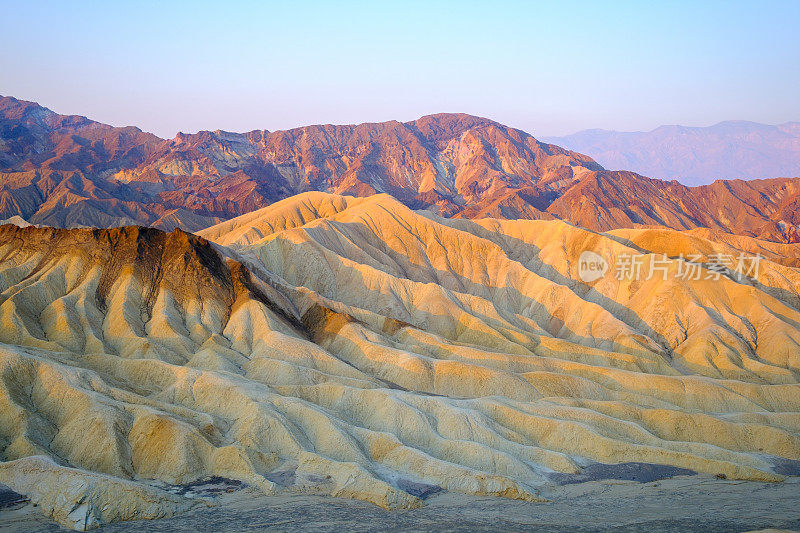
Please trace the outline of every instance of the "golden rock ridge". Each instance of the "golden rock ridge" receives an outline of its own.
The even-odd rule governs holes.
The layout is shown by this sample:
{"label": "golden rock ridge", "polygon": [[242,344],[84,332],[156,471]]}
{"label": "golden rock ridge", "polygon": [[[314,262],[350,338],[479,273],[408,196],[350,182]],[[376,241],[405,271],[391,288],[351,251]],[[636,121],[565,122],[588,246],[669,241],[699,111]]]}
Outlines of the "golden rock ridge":
{"label": "golden rock ridge", "polygon": [[[800,460],[800,281],[796,248],[739,236],[714,239],[714,232],[643,229],[595,233],[558,220],[447,219],[411,210],[387,195],[358,198],[308,192],[193,234],[131,227],[108,230],[0,227],[0,461],[0,482],[23,491],[30,476],[93,476],[89,488],[55,504],[53,495],[39,494],[42,507],[63,524],[79,528],[131,517],[152,498],[152,481],[180,485],[212,474],[240,480],[266,492],[301,491],[362,499],[390,509],[420,506],[420,499],[402,488],[405,481],[435,485],[451,491],[534,500],[552,472],[574,473],[590,461],[609,463],[636,461],[669,465],[740,479],[781,481],[775,466],[780,459]],[[758,278],[678,279],[679,254],[701,253],[705,278],[713,254],[762,253]],[[578,279],[578,256],[589,249],[612,263],[626,254],[642,254],[644,264],[640,280],[619,280],[611,273],[589,285]],[[647,275],[651,254],[667,254],[668,279]],[[119,503],[104,499],[100,478],[127,485]],[[147,507],[151,516],[166,516],[184,508],[165,500],[164,508]]]}

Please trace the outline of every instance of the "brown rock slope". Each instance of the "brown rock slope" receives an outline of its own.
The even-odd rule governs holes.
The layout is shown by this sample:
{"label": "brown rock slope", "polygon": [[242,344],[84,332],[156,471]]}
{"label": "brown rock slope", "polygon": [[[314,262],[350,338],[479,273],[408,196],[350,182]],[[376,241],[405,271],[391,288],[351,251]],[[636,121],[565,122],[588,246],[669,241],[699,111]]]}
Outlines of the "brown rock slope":
{"label": "brown rock slope", "polygon": [[600,168],[591,158],[537,141],[529,135],[482,118],[458,114],[432,115],[416,121],[336,126],[311,126],[285,131],[255,131],[244,134],[206,131],[163,140],[134,128],[115,128],[80,117],[58,115],[34,103],[0,96],[0,219],[18,215],[33,223],[65,227],[80,225],[105,227],[135,222],[167,229],[182,227],[194,230],[261,207],[300,192],[314,190],[363,195],[387,191],[412,206],[432,206],[447,214],[455,214],[467,203],[497,197],[537,182],[542,187],[572,179],[576,172]]}
{"label": "brown rock slope", "polygon": [[448,217],[545,219],[560,218],[596,231],[653,224],[682,229],[704,227],[781,242],[798,242],[800,181],[796,179],[721,182],[695,188],[647,178],[631,172],[607,172],[589,157],[538,141],[527,133],[485,119],[461,114],[437,114],[406,123],[395,122],[340,126],[320,125],[273,132],[259,130],[243,134],[205,131],[163,140],[134,128],[115,128],[80,117],[63,117],[35,104],[0,96],[0,220],[18,215],[32,223],[63,227],[84,226],[108,227],[134,223],[170,230],[177,227],[193,231],[260,208],[297,193],[314,190],[359,196],[388,192],[410,208],[426,208]]}
{"label": "brown rock slope", "polygon": [[[385,194],[364,199],[309,192],[204,231],[202,237],[133,227],[114,230],[58,230],[2,226],[0,235],[0,482],[23,491],[32,475],[73,478],[91,471],[93,488],[109,475],[135,495],[110,504],[102,493],[37,496],[46,510],[69,526],[72,506],[87,501],[75,524],[129,517],[153,482],[182,483],[212,474],[242,480],[265,491],[309,491],[367,500],[391,509],[421,505],[412,488],[421,482],[468,494],[487,494],[532,500],[553,472],[575,473],[587,463],[650,462],[743,479],[781,481],[777,463],[800,459],[800,274],[793,265],[794,247],[742,237],[719,243],[699,234],[660,230],[625,230],[601,235],[560,222],[445,219],[413,212]],[[713,254],[765,249],[757,280],[731,272],[717,280],[681,280],[674,277],[683,260],[667,260],[668,280],[620,281],[610,274],[589,286],[577,280],[577,255],[590,248],[610,260],[633,253],[678,255],[699,252],[706,265]],[[168,503],[147,512],[167,515],[182,508]],[[46,455],[60,467],[27,458]]]}

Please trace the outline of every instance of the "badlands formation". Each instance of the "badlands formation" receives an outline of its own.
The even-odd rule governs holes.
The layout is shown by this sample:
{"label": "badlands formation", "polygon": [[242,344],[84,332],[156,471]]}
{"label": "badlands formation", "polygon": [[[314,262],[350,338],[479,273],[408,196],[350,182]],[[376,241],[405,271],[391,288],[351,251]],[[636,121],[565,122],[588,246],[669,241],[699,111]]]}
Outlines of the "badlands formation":
{"label": "badlands formation", "polygon": [[[177,495],[169,488],[212,476],[238,480],[266,493],[309,493],[361,499],[388,509],[416,508],[430,489],[538,501],[543,487],[562,474],[577,474],[593,463],[641,462],[676,467],[733,479],[781,482],[786,465],[800,459],[800,247],[707,230],[625,229],[596,233],[559,220],[446,219],[425,211],[415,212],[387,195],[357,198],[310,191],[193,234],[135,227],[104,229],[0,228],[0,482],[27,496],[60,524],[84,530],[114,520],[170,516],[203,503]],[[617,279],[612,270],[592,284],[580,281],[578,257],[589,249],[613,264],[631,254],[643,254],[640,279]],[[715,254],[761,254],[758,275],[728,270],[716,280],[709,269]],[[680,256],[697,253],[701,280],[676,276],[687,264]],[[666,279],[650,275],[650,258],[665,257]]]}

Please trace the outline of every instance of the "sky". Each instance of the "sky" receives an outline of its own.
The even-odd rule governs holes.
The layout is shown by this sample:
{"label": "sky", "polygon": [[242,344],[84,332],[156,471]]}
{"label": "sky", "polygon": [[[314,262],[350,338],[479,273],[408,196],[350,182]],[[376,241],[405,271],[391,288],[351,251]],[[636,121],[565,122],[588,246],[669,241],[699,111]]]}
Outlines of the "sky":
{"label": "sky", "polygon": [[237,131],[285,129],[308,124],[409,120],[435,112],[462,112],[488,117],[539,136],[561,135],[584,129],[649,130],[663,124],[703,126],[726,120],[749,120],[773,124],[800,120],[800,1],[729,1],[531,2],[490,1],[316,2],[50,2],[0,0],[0,94],[37,102],[61,114],[80,114],[115,126],[134,125],[163,137],[206,129]]}

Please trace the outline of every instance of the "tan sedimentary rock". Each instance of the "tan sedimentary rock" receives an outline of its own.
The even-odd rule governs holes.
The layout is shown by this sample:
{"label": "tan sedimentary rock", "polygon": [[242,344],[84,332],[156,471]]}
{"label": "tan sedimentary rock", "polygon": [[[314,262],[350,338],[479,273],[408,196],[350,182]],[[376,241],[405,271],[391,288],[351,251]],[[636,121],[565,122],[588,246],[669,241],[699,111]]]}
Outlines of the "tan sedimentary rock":
{"label": "tan sedimentary rock", "polygon": [[80,531],[93,529],[105,523],[123,520],[164,518],[183,512],[203,503],[178,496],[148,485],[111,476],[62,467],[54,463],[49,457],[33,456],[0,464],[0,479],[15,490],[28,496],[32,503],[36,504],[44,514],[64,526]]}
{"label": "tan sedimentary rock", "polygon": [[[800,460],[800,315],[793,247],[746,238],[652,229],[596,233],[561,222],[445,219],[412,211],[385,195],[359,199],[310,192],[203,231],[203,237],[131,227],[114,230],[56,230],[2,226],[0,236],[0,457],[4,462],[44,454],[71,468],[137,482],[187,483],[211,474],[241,480],[266,492],[292,490],[359,498],[387,508],[415,508],[421,500],[403,489],[404,480],[466,493],[537,500],[537,489],[552,472],[575,473],[588,461],[658,463],[741,479],[780,481],[775,458]],[[694,280],[653,278],[618,281],[612,272],[590,285],[579,280],[578,255],[591,249],[613,263],[624,254],[666,255],[669,275],[681,267],[679,253],[747,252],[764,249],[759,279],[732,276]]]}

